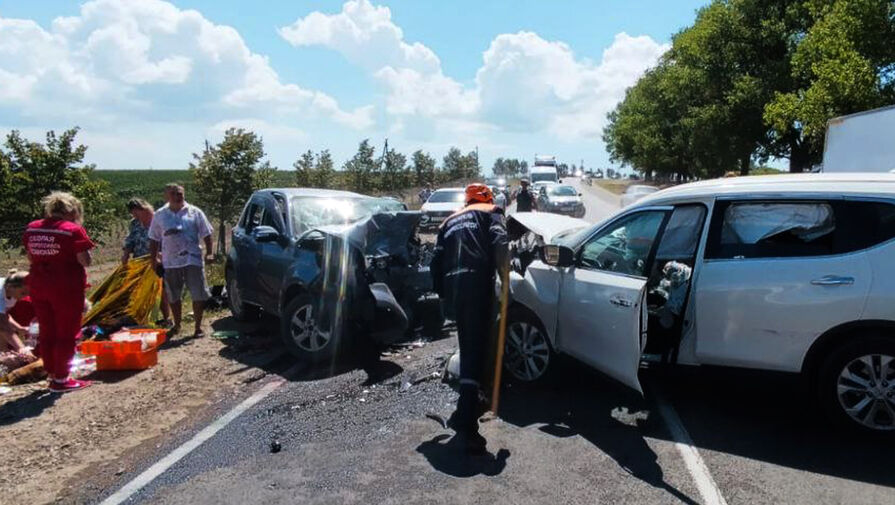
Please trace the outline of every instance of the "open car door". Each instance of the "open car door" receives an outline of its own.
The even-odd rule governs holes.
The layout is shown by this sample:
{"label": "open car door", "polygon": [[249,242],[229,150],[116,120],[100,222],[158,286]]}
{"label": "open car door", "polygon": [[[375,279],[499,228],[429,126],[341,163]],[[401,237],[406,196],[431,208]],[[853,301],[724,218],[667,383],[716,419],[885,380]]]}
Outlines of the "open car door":
{"label": "open car door", "polygon": [[574,265],[564,272],[560,291],[557,326],[558,342],[560,349],[626,385],[642,393],[638,373],[646,328],[644,307],[648,267],[655,253],[656,240],[668,219],[669,209],[660,208],[645,210],[621,216],[598,231],[579,247]]}

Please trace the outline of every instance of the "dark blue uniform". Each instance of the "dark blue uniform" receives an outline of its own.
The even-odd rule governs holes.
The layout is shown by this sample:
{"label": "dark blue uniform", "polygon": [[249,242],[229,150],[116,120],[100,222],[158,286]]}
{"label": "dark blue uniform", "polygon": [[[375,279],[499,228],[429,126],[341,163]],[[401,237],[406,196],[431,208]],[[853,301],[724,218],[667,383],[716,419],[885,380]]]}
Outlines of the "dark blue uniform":
{"label": "dark blue uniform", "polygon": [[479,391],[487,373],[486,360],[494,306],[496,273],[506,251],[507,237],[503,213],[499,207],[491,204],[472,204],[445,220],[439,230],[433,259],[430,266],[435,288],[449,309],[455,314],[460,348],[460,396],[452,424],[458,432],[477,433],[478,427],[477,420],[479,413],[478,401]]}

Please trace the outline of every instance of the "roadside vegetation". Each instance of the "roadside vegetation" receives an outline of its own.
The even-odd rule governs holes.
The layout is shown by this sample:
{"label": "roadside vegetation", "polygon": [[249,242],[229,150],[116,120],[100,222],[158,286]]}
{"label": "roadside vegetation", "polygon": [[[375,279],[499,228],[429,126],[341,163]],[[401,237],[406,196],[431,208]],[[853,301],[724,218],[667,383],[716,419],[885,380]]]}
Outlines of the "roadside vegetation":
{"label": "roadside vegetation", "polygon": [[771,159],[788,159],[790,172],[802,172],[821,162],[827,120],[831,118],[895,103],[895,4],[889,0],[806,0],[774,2],[763,0],[716,0],[699,11],[695,23],[674,35],[671,50],[626,93],[626,97],[609,115],[603,137],[612,160],[630,166],[647,176],[675,180],[718,177],[732,171],[744,175]]}

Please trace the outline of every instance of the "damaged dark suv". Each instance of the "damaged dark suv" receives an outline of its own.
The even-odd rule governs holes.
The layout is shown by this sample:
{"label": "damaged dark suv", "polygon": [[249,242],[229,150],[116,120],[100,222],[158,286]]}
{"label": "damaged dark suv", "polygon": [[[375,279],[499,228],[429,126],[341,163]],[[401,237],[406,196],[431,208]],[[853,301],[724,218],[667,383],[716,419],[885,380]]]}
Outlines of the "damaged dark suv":
{"label": "damaged dark suv", "polygon": [[288,188],[259,190],[252,195],[232,233],[232,244],[227,258],[226,273],[228,300],[234,317],[242,321],[257,318],[262,310],[280,318],[282,337],[288,349],[299,358],[313,362],[332,360],[343,350],[363,339],[370,343],[384,345],[397,341],[416,328],[435,330],[443,324],[440,302],[434,293],[428,267],[430,248],[420,242],[417,232],[420,213],[406,211],[402,203],[394,199],[370,197],[345,191]]}

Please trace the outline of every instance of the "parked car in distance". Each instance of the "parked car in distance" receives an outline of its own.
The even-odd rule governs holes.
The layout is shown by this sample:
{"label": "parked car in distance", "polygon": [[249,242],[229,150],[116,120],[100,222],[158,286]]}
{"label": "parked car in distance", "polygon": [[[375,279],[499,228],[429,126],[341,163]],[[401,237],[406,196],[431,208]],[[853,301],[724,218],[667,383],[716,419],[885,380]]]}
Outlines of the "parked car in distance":
{"label": "parked car in distance", "polygon": [[621,206],[626,207],[649,194],[659,191],[659,188],[647,185],[630,185],[621,198]]}
{"label": "parked car in distance", "polygon": [[239,320],[256,319],[261,311],[280,317],[282,338],[288,350],[301,359],[311,362],[322,362],[334,359],[341,350],[349,349],[363,337],[378,345],[392,343],[417,326],[440,327],[443,321],[439,300],[433,292],[427,262],[430,255],[416,234],[420,213],[404,211],[404,204],[394,198],[375,198],[343,191],[315,189],[287,188],[259,190],[253,193],[233,231],[225,269],[227,295],[233,316]]}
{"label": "parked car in distance", "polygon": [[420,210],[422,215],[419,225],[425,229],[431,229],[436,228],[448,217],[464,207],[465,203],[465,188],[444,188],[434,191],[427,201],[422,205]]}
{"label": "parked car in distance", "polygon": [[568,185],[553,184],[555,185],[541,186],[538,195],[538,210],[542,212],[548,212],[567,215],[574,217],[580,218],[585,215],[585,207],[581,198],[581,195],[575,187]]}
{"label": "parked car in distance", "polygon": [[638,369],[643,357],[670,364],[728,366],[801,374],[811,394],[833,420],[858,429],[895,436],[895,284],[889,281],[895,274],[895,174],[806,174],[763,176],[704,181],[670,188],[647,196],[599,224],[583,227],[579,220],[544,214],[516,214],[508,220],[514,255],[505,362],[509,374],[524,382],[545,377],[557,353],[571,355],[639,391]]}

